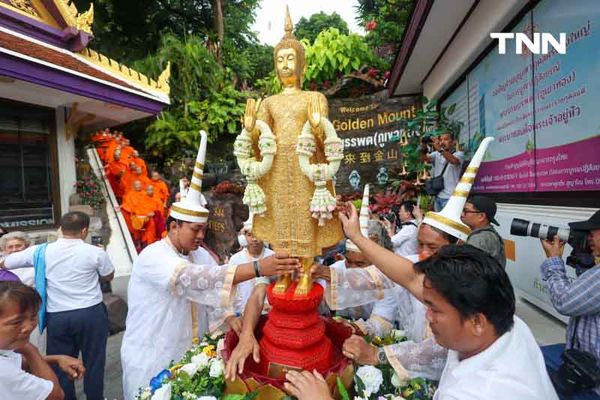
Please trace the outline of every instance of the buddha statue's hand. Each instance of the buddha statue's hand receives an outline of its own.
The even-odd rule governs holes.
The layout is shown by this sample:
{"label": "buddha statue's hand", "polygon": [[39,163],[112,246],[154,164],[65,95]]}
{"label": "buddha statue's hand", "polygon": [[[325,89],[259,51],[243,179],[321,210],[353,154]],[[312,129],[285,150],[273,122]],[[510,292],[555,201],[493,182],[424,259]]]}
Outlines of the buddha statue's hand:
{"label": "buddha statue's hand", "polygon": [[321,110],[321,98],[317,95],[313,95],[310,100],[308,107],[308,118],[312,128],[313,128],[313,131],[318,129],[321,124],[321,119],[322,115]]}
{"label": "buddha statue's hand", "polygon": [[252,98],[249,98],[246,103],[246,106],[243,121],[244,128],[248,132],[252,132],[255,127],[257,117],[257,113],[256,100]]}

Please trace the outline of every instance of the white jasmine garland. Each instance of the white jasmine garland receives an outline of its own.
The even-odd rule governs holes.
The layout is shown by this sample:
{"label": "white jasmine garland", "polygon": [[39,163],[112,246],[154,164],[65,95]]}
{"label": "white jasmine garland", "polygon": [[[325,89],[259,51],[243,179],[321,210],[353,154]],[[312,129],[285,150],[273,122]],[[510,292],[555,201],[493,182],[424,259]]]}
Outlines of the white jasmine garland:
{"label": "white jasmine garland", "polygon": [[217,400],[217,398],[213,396],[200,396],[202,397],[197,397],[197,399],[195,400]]}
{"label": "white jasmine garland", "polygon": [[321,125],[325,133],[324,148],[324,152],[326,157],[327,163],[310,164],[310,160],[313,156],[316,150],[316,139],[312,131],[312,127],[309,121],[306,122],[296,143],[296,152],[298,156],[299,164],[303,174],[309,178],[315,185],[315,191],[309,207],[312,217],[319,220],[319,226],[325,225],[327,219],[331,219],[336,206],[336,200],[326,187],[327,182],[332,180],[338,170],[343,159],[343,142],[337,135],[332,123],[327,118],[321,117]]}
{"label": "white jasmine garland", "polygon": [[238,135],[234,143],[234,155],[236,156],[241,173],[247,178],[247,185],[244,193],[243,202],[249,206],[251,212],[257,215],[263,215],[266,211],[265,193],[256,181],[271,170],[273,160],[277,150],[276,139],[271,130],[268,124],[260,120],[256,120],[256,126],[260,132],[259,142],[258,145],[262,159],[261,161],[257,161],[254,155],[253,144],[251,134],[244,128],[239,136]]}
{"label": "white jasmine garland", "polygon": [[[364,394],[366,397],[370,397],[370,395],[378,392],[383,381],[382,372],[374,366],[366,365],[367,366],[362,366],[357,370],[356,374],[364,384],[365,388]],[[358,391],[358,388],[355,389]]]}

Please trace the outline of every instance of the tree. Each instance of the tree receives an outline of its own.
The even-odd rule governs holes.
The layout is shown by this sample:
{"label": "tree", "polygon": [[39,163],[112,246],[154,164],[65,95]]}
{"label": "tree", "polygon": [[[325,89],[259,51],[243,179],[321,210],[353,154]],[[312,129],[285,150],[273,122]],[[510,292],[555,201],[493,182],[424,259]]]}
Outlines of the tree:
{"label": "tree", "polygon": [[341,16],[335,12],[330,15],[323,12],[312,14],[307,20],[304,16],[296,23],[294,34],[300,40],[305,39],[311,44],[313,43],[319,34],[329,28],[336,28],[341,34],[348,35],[349,31],[347,23],[343,20]]}
{"label": "tree", "polygon": [[358,5],[355,7],[357,16],[356,19],[367,31],[366,38],[367,43],[374,49],[377,55],[391,62],[392,62],[399,47],[404,31],[414,7],[415,0],[358,0]]}

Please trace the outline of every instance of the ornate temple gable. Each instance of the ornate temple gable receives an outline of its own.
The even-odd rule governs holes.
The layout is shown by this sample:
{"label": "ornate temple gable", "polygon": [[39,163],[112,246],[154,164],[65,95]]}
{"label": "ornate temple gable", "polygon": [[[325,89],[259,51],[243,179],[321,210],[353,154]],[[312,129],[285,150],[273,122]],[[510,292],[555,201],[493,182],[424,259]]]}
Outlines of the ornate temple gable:
{"label": "ornate temple gable", "polygon": [[92,28],[94,17],[93,3],[87,11],[80,13],[71,0],[0,0],[0,25],[24,35],[65,49],[72,52],[73,56],[79,58],[99,71],[114,77],[144,91],[156,93],[160,96],[169,96],[170,90],[169,84],[170,66],[155,80],[91,49],[87,46],[93,37]]}
{"label": "ornate temple gable", "polygon": [[15,12],[25,17],[32,19],[38,23],[47,24],[49,27],[61,29],[62,28],[55,19],[44,4],[42,0],[0,0],[0,8],[4,8]]}

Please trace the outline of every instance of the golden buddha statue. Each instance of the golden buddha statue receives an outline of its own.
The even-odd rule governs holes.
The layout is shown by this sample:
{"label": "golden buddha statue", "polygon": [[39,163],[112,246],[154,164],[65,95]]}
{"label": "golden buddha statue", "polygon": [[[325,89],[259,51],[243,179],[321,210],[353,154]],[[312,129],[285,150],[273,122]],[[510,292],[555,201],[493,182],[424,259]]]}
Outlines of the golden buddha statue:
{"label": "golden buddha statue", "polygon": [[[256,155],[259,131],[256,125],[257,119],[266,123],[274,134],[277,148],[270,170],[256,182],[265,192],[266,211],[260,216],[255,215],[253,221],[253,235],[269,243],[277,251],[284,251],[293,256],[301,258],[304,272],[296,287],[295,295],[300,296],[309,294],[312,286],[310,271],[315,256],[320,255],[323,248],[331,247],[344,238],[339,220],[335,217],[321,221],[311,217],[310,204],[315,185],[301,170],[296,148],[298,139],[308,119],[316,140],[316,149],[310,161],[314,163],[323,163],[327,162],[324,150],[324,134],[322,118],[328,116],[327,98],[319,92],[305,91],[301,89],[305,66],[305,49],[292,33],[293,28],[289,12],[286,6],[285,34],[282,39],[274,48],[274,63],[277,75],[283,87],[281,93],[266,98],[257,106],[253,99],[248,99],[244,119],[244,129],[251,134]],[[289,274],[281,277],[275,285],[274,292],[280,294],[285,292],[291,283]],[[326,186],[330,192],[333,188],[332,183],[329,179]]]}

